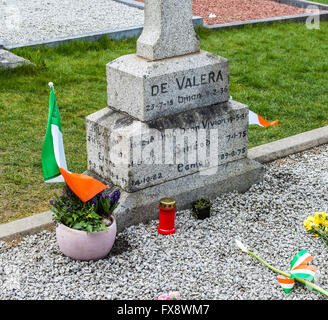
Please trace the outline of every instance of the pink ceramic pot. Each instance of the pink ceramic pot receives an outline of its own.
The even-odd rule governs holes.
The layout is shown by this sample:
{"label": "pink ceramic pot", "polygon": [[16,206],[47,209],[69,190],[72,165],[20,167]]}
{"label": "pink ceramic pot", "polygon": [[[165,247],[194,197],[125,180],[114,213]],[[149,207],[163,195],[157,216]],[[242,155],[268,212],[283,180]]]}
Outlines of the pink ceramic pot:
{"label": "pink ceramic pot", "polygon": [[95,260],[103,258],[109,253],[114,243],[116,236],[117,228],[115,219],[112,215],[113,223],[109,226],[107,231],[105,230],[97,232],[92,232],[88,233],[85,231],[76,230],[59,223],[56,228],[56,234],[57,242],[62,253],[67,256],[73,259],[78,260]]}

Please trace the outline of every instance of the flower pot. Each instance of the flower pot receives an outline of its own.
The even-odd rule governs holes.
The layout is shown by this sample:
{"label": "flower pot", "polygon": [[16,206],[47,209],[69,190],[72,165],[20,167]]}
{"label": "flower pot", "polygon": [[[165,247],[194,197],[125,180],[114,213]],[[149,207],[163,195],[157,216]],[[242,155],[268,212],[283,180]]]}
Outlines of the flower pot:
{"label": "flower pot", "polygon": [[195,206],[196,202],[195,201],[192,205],[192,208],[194,212],[198,219],[204,220],[206,218],[210,217],[210,213],[211,205],[205,206],[207,207],[200,208],[196,208]]}
{"label": "flower pot", "polygon": [[115,219],[112,215],[112,224],[107,228],[109,229],[97,232],[89,232],[73,229],[66,226],[60,223],[56,226],[56,234],[57,242],[62,253],[67,256],[73,259],[78,260],[97,260],[103,258],[108,255],[114,243],[116,236],[117,228]]}

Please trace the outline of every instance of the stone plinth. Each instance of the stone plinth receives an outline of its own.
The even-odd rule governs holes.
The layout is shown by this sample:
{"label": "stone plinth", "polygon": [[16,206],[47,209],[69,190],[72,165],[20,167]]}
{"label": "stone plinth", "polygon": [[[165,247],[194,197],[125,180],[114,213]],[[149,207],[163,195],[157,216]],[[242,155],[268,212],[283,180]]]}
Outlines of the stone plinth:
{"label": "stone plinth", "polygon": [[127,113],[132,116],[140,120],[145,121],[178,113],[200,107],[204,107],[229,100],[229,64],[228,60],[219,56],[203,51],[199,53],[157,61],[148,61],[133,54],[123,56],[107,64],[107,82],[108,106]]}
{"label": "stone plinth", "polygon": [[241,159],[247,157],[248,133],[248,107],[235,101],[231,101],[204,108],[199,108],[147,122],[142,122],[128,115],[109,108],[102,109],[87,117],[87,137],[88,169],[107,180],[111,180],[115,184],[128,192],[132,192],[210,168],[216,167],[225,163]]}

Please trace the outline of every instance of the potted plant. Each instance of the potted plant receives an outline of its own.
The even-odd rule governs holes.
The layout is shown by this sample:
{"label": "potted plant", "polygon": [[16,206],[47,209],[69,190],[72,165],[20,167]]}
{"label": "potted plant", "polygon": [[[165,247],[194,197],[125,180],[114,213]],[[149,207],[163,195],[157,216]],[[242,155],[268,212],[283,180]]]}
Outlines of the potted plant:
{"label": "potted plant", "polygon": [[210,217],[211,205],[211,201],[206,198],[201,198],[192,203],[192,211],[194,216],[198,219],[204,219]]}
{"label": "potted plant", "polygon": [[81,201],[66,184],[62,193],[55,201],[51,200],[50,202],[52,206],[51,210],[54,212],[54,220],[56,224],[56,236],[59,247],[63,254],[74,259],[81,260],[96,260],[105,257],[111,249],[115,241],[117,229],[116,222],[113,212],[119,203],[120,193],[118,189],[111,194],[105,191],[100,192],[90,200],[86,202]]}

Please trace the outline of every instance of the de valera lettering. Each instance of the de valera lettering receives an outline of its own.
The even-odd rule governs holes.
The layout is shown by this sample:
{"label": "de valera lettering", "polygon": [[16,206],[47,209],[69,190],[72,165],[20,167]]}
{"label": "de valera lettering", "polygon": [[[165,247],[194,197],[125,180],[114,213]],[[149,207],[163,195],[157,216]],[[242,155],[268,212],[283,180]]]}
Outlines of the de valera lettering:
{"label": "de valera lettering", "polygon": [[[184,76],[181,78],[176,78],[175,84],[176,84],[178,89],[181,90],[208,84],[215,83],[219,81],[223,81],[223,78],[221,70],[217,71],[219,72],[212,71],[206,74],[202,74],[199,76],[188,77]],[[168,93],[168,83],[164,82],[166,83],[162,83],[159,85],[155,85],[151,86],[151,94],[152,96],[156,96],[161,93]]]}
{"label": "de valera lettering", "polygon": [[159,86],[157,85],[153,85],[151,88],[151,95],[154,96],[158,95],[160,93],[165,93],[169,92],[167,90],[167,85],[169,84],[165,83],[163,83]]}
{"label": "de valera lettering", "polygon": [[213,71],[209,72],[208,74],[204,74],[200,75],[200,77],[193,76],[192,78],[186,77],[185,76],[181,79],[179,81],[178,77],[176,80],[179,90],[185,89],[201,85],[210,84],[211,82],[215,83],[219,81],[219,80],[223,81],[221,70],[217,72],[217,74]]}

